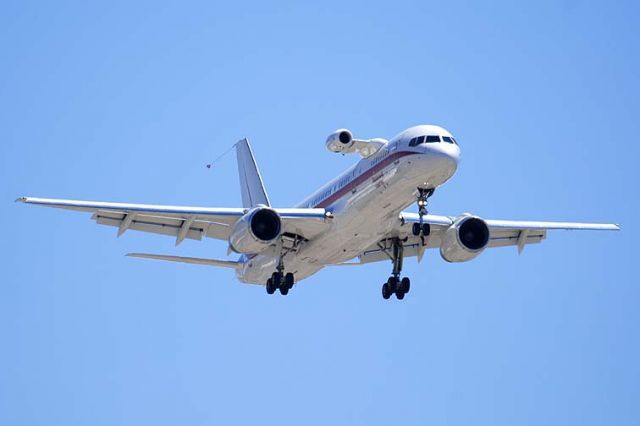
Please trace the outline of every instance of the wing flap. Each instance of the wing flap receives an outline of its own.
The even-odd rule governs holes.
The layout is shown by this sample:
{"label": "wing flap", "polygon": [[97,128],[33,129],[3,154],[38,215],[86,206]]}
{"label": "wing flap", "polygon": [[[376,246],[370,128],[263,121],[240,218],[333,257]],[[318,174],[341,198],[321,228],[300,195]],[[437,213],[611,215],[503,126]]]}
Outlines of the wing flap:
{"label": "wing flap", "polygon": [[[359,262],[363,264],[381,261],[390,261],[389,255],[382,249],[377,244],[367,249],[362,254],[358,256]],[[405,258],[410,257],[417,257],[419,253],[420,243],[418,239],[414,237],[407,240],[403,245],[404,249],[403,254]],[[431,248],[439,246],[440,238],[430,238],[426,248]],[[436,246],[432,243],[438,244]]]}
{"label": "wing flap", "polygon": [[[141,215],[134,218],[128,225],[126,229],[171,236],[178,237],[184,221],[176,219]],[[115,218],[110,215],[95,214],[93,217],[97,224],[117,227],[122,230],[122,225],[128,215],[123,215],[119,218]],[[201,240],[206,231],[209,227],[202,222],[194,222],[187,230],[183,238],[195,240]],[[124,232],[119,232],[120,235]]]}
{"label": "wing flap", "polygon": [[539,243],[543,241],[546,237],[546,232],[542,231],[537,231],[534,233],[529,233],[522,239],[521,231],[509,233],[509,235],[497,236],[492,233],[487,247],[492,248],[496,247],[517,246],[521,247],[525,245]]}

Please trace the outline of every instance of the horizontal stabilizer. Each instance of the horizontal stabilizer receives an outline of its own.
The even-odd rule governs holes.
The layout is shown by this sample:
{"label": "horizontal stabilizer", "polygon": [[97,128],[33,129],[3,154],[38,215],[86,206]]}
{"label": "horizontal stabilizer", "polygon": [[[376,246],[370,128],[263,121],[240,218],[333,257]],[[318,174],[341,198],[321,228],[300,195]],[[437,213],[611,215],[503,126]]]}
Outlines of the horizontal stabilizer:
{"label": "horizontal stabilizer", "polygon": [[238,269],[242,268],[243,262],[222,260],[187,257],[165,255],[142,253],[129,253],[125,256],[140,258],[174,262],[203,265],[221,267],[234,269]]}

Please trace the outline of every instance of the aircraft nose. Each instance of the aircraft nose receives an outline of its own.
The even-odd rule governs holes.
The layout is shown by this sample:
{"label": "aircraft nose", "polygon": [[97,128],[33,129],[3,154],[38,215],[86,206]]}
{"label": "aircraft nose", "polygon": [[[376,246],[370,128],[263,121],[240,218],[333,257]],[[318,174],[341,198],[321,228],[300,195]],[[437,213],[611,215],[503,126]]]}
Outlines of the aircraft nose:
{"label": "aircraft nose", "polygon": [[457,166],[460,158],[460,149],[457,144],[441,142],[442,143],[428,144],[427,143],[426,147],[429,152],[436,157],[453,165]]}
{"label": "aircraft nose", "polygon": [[452,177],[456,170],[460,159],[460,149],[457,144],[441,142],[441,143],[426,144],[425,148],[427,156],[431,159],[433,166],[440,171],[440,176],[443,181],[445,181]]}

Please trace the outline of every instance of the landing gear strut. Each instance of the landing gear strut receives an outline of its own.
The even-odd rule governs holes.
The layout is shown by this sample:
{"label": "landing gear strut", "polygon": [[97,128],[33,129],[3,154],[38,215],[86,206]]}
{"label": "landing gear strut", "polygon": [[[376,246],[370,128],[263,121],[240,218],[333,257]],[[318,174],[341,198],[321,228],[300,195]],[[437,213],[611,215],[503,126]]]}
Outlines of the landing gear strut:
{"label": "landing gear strut", "polygon": [[285,274],[284,270],[283,255],[279,259],[278,264],[275,271],[272,275],[267,281],[266,286],[266,290],[268,294],[274,294],[276,290],[280,289],[279,290],[282,295],[287,295],[289,291],[294,285],[294,275],[290,272]]}
{"label": "landing gear strut", "polygon": [[404,249],[403,245],[403,241],[398,238],[395,238],[391,241],[390,254],[388,249],[384,248],[383,249],[392,260],[393,266],[392,274],[387,281],[382,287],[382,295],[384,299],[389,299],[394,294],[396,295],[397,299],[402,300],[407,292],[408,293],[410,289],[410,280],[407,276],[400,279],[400,275],[402,270]]}
{"label": "landing gear strut", "polygon": [[412,232],[414,236],[420,236],[423,247],[425,244],[425,237],[430,235],[430,226],[428,223],[424,223],[424,216],[428,214],[427,207],[428,199],[434,192],[436,188],[426,189],[422,188],[418,188],[418,192],[417,203],[419,210],[419,223],[414,223],[412,227]]}

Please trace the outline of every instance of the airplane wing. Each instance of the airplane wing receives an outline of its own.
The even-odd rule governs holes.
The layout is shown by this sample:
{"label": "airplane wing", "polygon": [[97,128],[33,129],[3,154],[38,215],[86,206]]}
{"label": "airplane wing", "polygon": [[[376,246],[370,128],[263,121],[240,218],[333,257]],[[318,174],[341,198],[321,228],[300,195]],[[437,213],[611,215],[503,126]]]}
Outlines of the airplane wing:
{"label": "airplane wing", "polygon": [[[618,224],[532,221],[491,220],[485,220],[491,233],[487,248],[510,246],[516,246],[521,253],[525,245],[539,243],[546,238],[547,231],[552,230],[621,230]],[[400,216],[397,225],[389,234],[386,239],[373,245],[359,255],[359,263],[367,263],[390,259],[388,255],[389,249],[387,239],[396,238],[407,239],[404,245],[404,257],[416,256],[420,259],[425,249],[440,247],[443,234],[453,223],[456,218],[450,216],[428,215],[424,216],[424,222],[430,224],[431,232],[423,246],[420,238],[413,235],[411,230],[413,223],[419,223],[419,215],[415,213],[402,212]],[[346,265],[355,263],[346,263]]]}
{"label": "airplane wing", "polygon": [[[185,239],[200,240],[204,237],[227,240],[237,220],[243,216],[248,209],[244,208],[217,208],[118,203],[22,197],[15,201],[30,204],[93,213],[91,218],[99,224],[118,227],[118,237],[128,230],[134,230],[165,235],[174,237],[177,245]],[[285,233],[296,234],[308,240],[327,230],[327,221],[328,215],[324,208],[284,208],[276,210],[281,217]]]}

